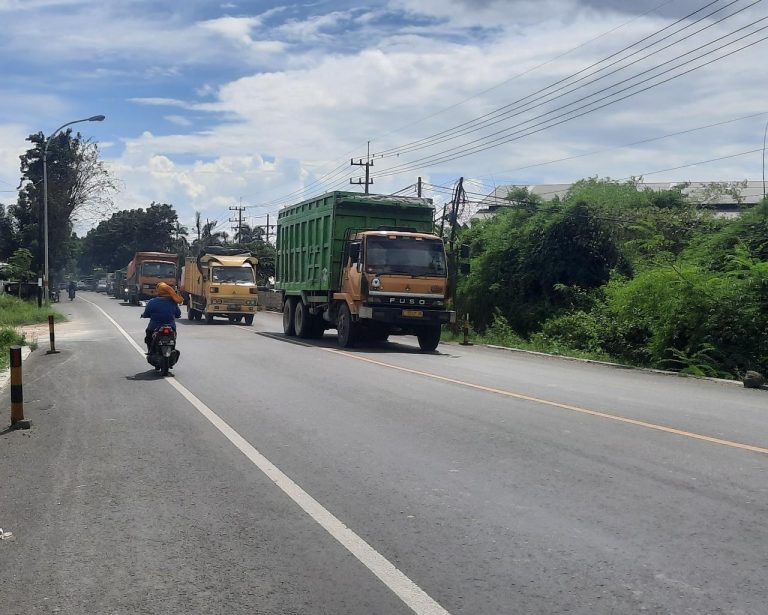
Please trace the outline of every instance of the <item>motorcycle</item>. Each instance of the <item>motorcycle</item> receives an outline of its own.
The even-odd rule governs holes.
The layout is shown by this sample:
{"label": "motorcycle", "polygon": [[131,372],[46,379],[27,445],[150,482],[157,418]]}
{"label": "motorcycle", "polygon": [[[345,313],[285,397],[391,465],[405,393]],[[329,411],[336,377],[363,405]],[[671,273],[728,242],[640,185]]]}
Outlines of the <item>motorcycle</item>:
{"label": "motorcycle", "polygon": [[148,353],[147,354],[147,360],[156,370],[160,371],[162,376],[167,376],[170,370],[178,361],[180,353],[176,348],[176,331],[169,325],[162,325],[154,330],[151,336]]}
{"label": "motorcycle", "polygon": [[50,298],[52,303],[56,303],[60,301],[59,291],[55,289],[53,289],[50,294]]}
{"label": "motorcycle", "polygon": [[68,293],[69,299],[70,301],[74,300],[75,296],[75,290],[70,288],[69,290],[68,288]]}

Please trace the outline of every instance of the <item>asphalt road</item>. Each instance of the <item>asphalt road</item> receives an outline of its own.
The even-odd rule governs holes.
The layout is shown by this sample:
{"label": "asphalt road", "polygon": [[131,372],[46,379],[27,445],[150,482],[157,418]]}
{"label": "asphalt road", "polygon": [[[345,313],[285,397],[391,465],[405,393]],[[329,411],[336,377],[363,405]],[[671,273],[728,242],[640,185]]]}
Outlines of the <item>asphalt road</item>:
{"label": "asphalt road", "polygon": [[0,435],[0,527],[14,532],[14,539],[0,543],[0,613],[273,613],[277,614],[462,613],[758,614],[768,612],[768,394],[730,385],[474,347],[442,344],[436,353],[420,354],[410,339],[340,352],[330,331],[322,341],[303,344],[283,338],[278,315],[259,313],[252,327],[179,321],[180,358],[173,378],[159,379],[117,327],[140,344],[144,335],[138,309],[97,294],[84,293],[62,307],[73,318],[57,335],[61,355],[34,353],[24,366],[31,432]]}

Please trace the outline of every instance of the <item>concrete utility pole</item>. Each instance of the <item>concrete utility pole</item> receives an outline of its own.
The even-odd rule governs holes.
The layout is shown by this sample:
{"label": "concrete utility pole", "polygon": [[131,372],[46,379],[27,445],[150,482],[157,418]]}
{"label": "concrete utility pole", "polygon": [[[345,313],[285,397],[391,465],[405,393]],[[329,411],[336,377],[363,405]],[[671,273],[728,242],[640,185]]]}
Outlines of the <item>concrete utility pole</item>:
{"label": "concrete utility pole", "polygon": [[417,184],[417,195],[418,197],[422,197],[422,177],[418,177]]}
{"label": "concrete utility pole", "polygon": [[361,158],[357,163],[352,158],[350,164],[353,166],[365,166],[365,181],[359,178],[355,180],[350,178],[350,184],[357,185],[365,185],[365,195],[369,194],[369,186],[374,183],[372,178],[370,178],[370,167],[374,166],[373,162],[370,158],[370,141],[368,141],[368,149],[366,162],[363,162]]}
{"label": "concrete utility pole", "polygon": [[238,239],[238,243],[242,243],[242,230],[243,226],[242,221],[243,212],[246,208],[242,206],[242,197],[240,200],[240,206],[232,206],[228,208],[231,211],[238,211],[238,218],[236,219],[230,218],[228,222],[237,223],[236,227],[233,227],[233,232],[234,230]]}

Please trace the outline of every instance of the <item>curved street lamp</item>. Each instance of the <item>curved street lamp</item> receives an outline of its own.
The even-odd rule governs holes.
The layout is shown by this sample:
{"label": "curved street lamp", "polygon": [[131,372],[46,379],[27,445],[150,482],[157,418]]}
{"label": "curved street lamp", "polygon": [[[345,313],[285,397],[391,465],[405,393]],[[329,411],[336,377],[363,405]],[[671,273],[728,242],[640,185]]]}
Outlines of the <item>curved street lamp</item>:
{"label": "curved street lamp", "polygon": [[48,231],[48,199],[47,176],[47,154],[49,145],[54,136],[59,133],[62,129],[75,123],[94,121],[104,121],[105,115],[97,115],[87,118],[71,121],[62,125],[58,128],[47,138],[44,149],[43,156],[43,179],[44,239],[44,265],[43,288],[44,295],[46,300],[50,297],[49,281],[49,254]]}
{"label": "curved street lamp", "polygon": [[765,167],[765,163],[766,141],[766,137],[768,134],[768,120],[765,127],[762,152],[762,173],[763,195],[763,199],[767,198],[766,197],[766,190]]}

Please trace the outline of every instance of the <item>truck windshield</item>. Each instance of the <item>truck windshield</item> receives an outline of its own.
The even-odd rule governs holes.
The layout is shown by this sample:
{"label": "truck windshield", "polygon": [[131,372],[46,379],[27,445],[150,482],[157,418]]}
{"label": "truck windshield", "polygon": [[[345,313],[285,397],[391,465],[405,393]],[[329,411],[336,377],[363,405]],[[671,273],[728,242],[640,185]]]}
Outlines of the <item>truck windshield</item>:
{"label": "truck windshield", "polygon": [[371,236],[367,237],[366,258],[366,269],[367,273],[388,274],[404,274],[418,276],[446,276],[445,254],[442,241],[435,239],[421,239],[414,237],[389,235],[391,236]]}
{"label": "truck windshield", "polygon": [[227,267],[217,266],[212,268],[211,278],[213,282],[224,283],[254,283],[253,269],[250,267]]}
{"label": "truck windshield", "polygon": [[144,276],[163,278],[175,278],[176,274],[176,268],[175,264],[167,262],[144,262],[142,270]]}

